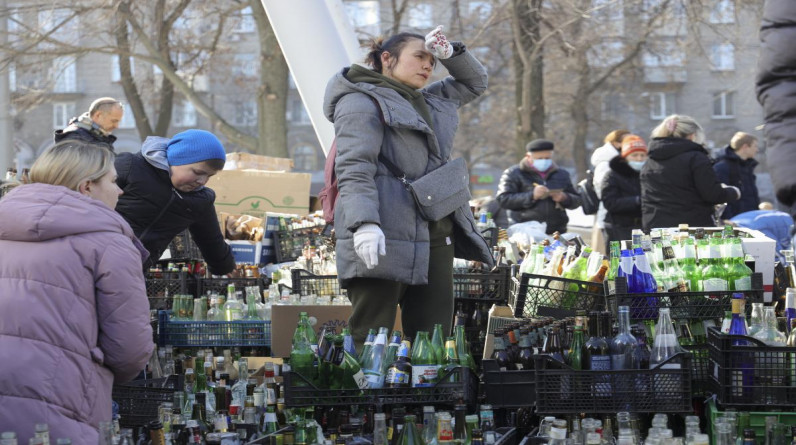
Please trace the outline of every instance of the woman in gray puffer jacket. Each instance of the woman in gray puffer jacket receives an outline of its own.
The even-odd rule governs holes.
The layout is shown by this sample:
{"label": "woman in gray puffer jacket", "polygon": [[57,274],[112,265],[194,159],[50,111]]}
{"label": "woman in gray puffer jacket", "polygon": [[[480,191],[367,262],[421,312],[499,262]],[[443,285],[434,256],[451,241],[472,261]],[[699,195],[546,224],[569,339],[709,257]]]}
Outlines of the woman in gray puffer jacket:
{"label": "woman in gray puffer jacket", "polygon": [[[403,185],[378,158],[380,153],[405,173],[409,181],[419,178],[449,160],[458,123],[457,109],[482,94],[487,86],[487,70],[458,42],[449,43],[438,29],[426,36],[402,32],[386,40],[374,42],[366,60],[372,69],[356,64],[346,68],[332,78],[327,86],[324,103],[326,117],[335,125],[337,153],[335,164],[339,193],[335,211],[336,248],[338,275],[354,308],[349,322],[355,341],[361,346],[369,328],[393,327],[398,305],[402,307],[402,324],[406,338],[413,339],[418,330],[430,331],[435,323],[441,323],[445,332],[450,332],[453,309],[452,263],[454,256],[492,264],[489,247],[476,229],[472,213],[467,203],[442,220],[430,222],[421,218],[409,193]],[[426,87],[437,59],[446,67],[451,75]]]}

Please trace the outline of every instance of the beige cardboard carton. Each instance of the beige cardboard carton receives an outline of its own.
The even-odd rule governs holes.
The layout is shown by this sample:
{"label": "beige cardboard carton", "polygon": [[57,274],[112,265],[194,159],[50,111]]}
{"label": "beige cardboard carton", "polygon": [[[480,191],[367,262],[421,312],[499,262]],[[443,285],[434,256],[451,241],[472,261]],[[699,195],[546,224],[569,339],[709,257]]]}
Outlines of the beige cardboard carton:
{"label": "beige cardboard carton", "polygon": [[281,158],[245,153],[234,152],[226,154],[226,163],[223,170],[240,170],[249,169],[269,171],[281,171],[288,172],[292,171],[293,165],[293,160],[289,158]]}
{"label": "beige cardboard carton", "polygon": [[307,173],[296,173],[274,172],[255,170],[223,170],[209,179],[207,186],[215,191],[216,195],[215,207],[217,213],[246,214],[264,218],[267,211],[273,212],[297,214],[304,215],[309,213],[309,200],[311,175]]}

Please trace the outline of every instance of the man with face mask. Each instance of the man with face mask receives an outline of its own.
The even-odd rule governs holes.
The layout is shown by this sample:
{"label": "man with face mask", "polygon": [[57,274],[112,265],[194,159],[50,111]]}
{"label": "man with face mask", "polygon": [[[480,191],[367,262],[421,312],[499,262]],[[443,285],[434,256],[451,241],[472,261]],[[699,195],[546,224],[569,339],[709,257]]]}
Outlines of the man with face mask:
{"label": "man with face mask", "polygon": [[566,209],[574,209],[581,205],[580,198],[573,186],[568,172],[558,167],[552,160],[554,145],[550,140],[536,139],[526,145],[527,153],[520,163],[505,170],[502,175],[496,198],[502,208],[507,209],[510,224],[531,221],[546,222],[546,234],[557,232],[566,233],[568,220]]}

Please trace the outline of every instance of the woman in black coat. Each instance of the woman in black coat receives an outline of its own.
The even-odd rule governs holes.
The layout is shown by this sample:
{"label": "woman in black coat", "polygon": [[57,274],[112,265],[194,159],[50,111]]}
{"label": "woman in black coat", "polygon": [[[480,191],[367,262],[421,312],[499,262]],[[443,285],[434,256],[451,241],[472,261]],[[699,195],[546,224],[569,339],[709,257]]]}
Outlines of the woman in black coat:
{"label": "woman in black coat", "polygon": [[621,154],[613,158],[609,162],[610,169],[604,182],[602,193],[602,201],[606,209],[605,229],[606,251],[609,251],[610,241],[616,241],[629,240],[633,229],[641,228],[641,188],[639,172],[647,160],[647,145],[638,135],[627,135],[622,142]]}
{"label": "woman in black coat", "polygon": [[738,200],[741,192],[735,187],[722,184],[717,178],[707,152],[703,146],[704,140],[704,130],[693,118],[683,115],[670,115],[651,132],[652,139],[648,147],[648,160],[640,172],[643,229],[676,227],[682,223],[695,227],[708,227],[715,226],[713,219],[714,205]]}

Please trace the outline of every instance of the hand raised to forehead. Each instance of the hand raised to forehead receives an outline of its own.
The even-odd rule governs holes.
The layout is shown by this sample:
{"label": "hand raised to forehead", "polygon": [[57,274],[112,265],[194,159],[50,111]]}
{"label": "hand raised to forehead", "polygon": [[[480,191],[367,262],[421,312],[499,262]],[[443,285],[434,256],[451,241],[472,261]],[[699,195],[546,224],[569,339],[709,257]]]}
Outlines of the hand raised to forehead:
{"label": "hand raised to forehead", "polygon": [[425,36],[425,45],[426,49],[439,59],[448,59],[453,53],[453,48],[450,43],[442,32],[444,26],[440,25]]}

